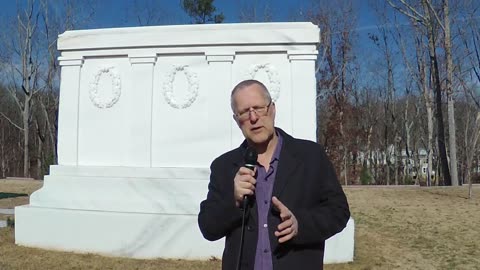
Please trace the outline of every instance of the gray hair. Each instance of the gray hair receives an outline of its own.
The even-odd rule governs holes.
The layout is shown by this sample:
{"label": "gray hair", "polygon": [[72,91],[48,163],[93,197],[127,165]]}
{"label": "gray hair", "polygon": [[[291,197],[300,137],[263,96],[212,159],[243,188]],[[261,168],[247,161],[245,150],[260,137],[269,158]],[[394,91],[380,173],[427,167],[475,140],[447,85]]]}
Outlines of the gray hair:
{"label": "gray hair", "polygon": [[269,103],[272,101],[271,95],[265,85],[261,82],[257,80],[251,79],[246,80],[242,81],[235,86],[231,92],[231,108],[234,113],[236,105],[235,100],[233,97],[236,92],[242,89],[250,86],[256,84],[260,86],[262,88],[265,100]]}

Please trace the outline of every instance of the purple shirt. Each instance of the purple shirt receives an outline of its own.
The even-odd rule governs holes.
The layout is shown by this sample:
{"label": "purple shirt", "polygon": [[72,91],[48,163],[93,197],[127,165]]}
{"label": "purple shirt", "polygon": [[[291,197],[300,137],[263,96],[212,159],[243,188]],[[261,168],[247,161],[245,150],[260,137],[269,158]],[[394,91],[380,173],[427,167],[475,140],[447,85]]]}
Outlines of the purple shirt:
{"label": "purple shirt", "polygon": [[255,260],[254,270],[272,270],[273,266],[270,242],[269,238],[268,219],[268,215],[270,207],[273,187],[278,166],[280,151],[282,147],[283,139],[277,131],[278,140],[277,145],[270,162],[270,166],[267,171],[265,167],[257,164],[257,180],[255,192],[258,216],[258,236]]}

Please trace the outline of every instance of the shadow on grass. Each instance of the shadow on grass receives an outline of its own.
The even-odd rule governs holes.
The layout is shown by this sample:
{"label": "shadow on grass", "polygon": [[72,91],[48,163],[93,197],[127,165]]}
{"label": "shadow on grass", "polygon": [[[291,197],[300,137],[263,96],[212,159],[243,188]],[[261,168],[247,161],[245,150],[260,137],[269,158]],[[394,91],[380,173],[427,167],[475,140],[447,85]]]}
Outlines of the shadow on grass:
{"label": "shadow on grass", "polygon": [[10,193],[0,192],[0,199],[10,198],[21,197],[28,196],[28,194],[22,193]]}

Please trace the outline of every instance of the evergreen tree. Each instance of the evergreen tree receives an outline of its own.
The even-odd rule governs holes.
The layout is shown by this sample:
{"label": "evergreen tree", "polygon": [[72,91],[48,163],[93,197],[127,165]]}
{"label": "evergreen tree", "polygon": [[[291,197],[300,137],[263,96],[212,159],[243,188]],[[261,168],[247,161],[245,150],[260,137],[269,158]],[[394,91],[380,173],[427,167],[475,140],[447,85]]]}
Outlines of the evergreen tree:
{"label": "evergreen tree", "polygon": [[182,0],[181,5],[182,9],[192,18],[192,23],[201,24],[205,24],[209,22],[218,23],[222,23],[225,18],[223,13],[215,13],[216,8],[213,4],[213,0]]}

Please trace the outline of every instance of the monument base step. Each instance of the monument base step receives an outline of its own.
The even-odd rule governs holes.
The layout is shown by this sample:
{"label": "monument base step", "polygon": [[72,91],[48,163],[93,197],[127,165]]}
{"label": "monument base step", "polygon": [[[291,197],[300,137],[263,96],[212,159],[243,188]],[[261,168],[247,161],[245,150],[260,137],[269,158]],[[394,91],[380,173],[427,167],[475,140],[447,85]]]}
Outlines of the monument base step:
{"label": "monument base step", "polygon": [[[46,249],[87,253],[96,253],[111,256],[127,257],[141,259],[164,258],[195,260],[204,260],[213,257],[221,258],[224,245],[224,239],[212,243],[203,238],[198,228],[196,215],[175,215],[143,213],[95,211],[38,207],[27,205],[15,207],[15,242],[19,245]],[[326,263],[341,263],[353,261],[354,241],[354,220],[350,219],[345,229],[340,233],[327,240],[324,261]]]}
{"label": "monument base step", "polygon": [[354,257],[354,236],[355,226],[354,219],[350,218],[345,228],[340,232],[326,240],[325,244],[324,261],[325,264],[342,263],[352,262]]}
{"label": "monument base step", "polygon": [[224,245],[223,241],[211,242],[204,240],[198,228],[196,215],[174,215],[143,213],[114,212],[63,209],[37,207],[26,205],[15,208],[15,241],[18,245],[56,250],[91,253],[95,253],[112,256],[128,257],[142,259],[153,258],[209,259],[212,255],[220,258]]}

